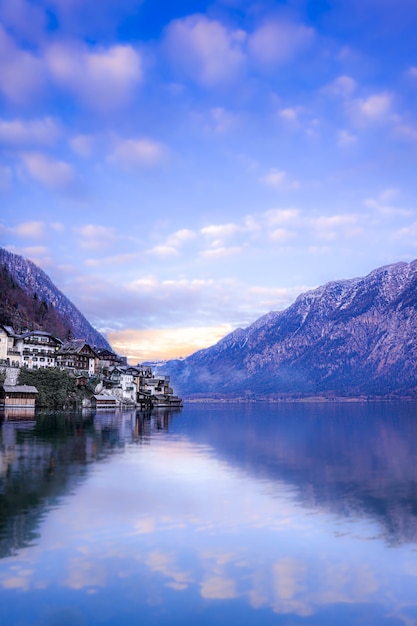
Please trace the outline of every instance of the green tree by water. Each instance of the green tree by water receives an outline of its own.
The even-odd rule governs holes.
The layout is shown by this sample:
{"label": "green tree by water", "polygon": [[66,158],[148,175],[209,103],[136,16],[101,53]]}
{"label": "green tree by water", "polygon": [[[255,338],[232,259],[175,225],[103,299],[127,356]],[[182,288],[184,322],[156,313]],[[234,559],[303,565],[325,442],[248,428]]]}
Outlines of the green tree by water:
{"label": "green tree by water", "polygon": [[57,369],[42,368],[37,370],[30,370],[25,368],[20,371],[19,380],[19,384],[35,386],[38,390],[38,394],[36,404],[39,407],[54,409],[68,408],[74,406],[77,401],[81,399],[80,392],[77,387],[75,379],[68,372]]}

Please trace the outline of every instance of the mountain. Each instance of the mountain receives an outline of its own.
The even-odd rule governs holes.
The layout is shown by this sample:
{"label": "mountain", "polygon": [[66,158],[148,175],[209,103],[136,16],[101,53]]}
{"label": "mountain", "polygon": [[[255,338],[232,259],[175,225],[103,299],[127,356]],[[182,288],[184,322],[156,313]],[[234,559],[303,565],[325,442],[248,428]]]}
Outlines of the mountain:
{"label": "mountain", "polygon": [[270,312],[245,329],[239,328],[208,349],[202,350],[181,361],[170,361],[163,367],[164,373],[171,375],[172,383],[183,397],[281,398],[318,395],[333,396],[417,396],[417,260],[410,263],[399,263],[376,269],[365,277],[331,282],[299,296],[291,306],[282,312]]}
{"label": "mountain", "polygon": [[87,320],[75,306],[53,283],[44,271],[29,260],[0,248],[0,284],[1,292],[0,315],[0,323],[12,325],[17,330],[25,327],[45,330],[55,335],[61,339],[76,338],[84,339],[93,346],[112,349],[107,341]]}

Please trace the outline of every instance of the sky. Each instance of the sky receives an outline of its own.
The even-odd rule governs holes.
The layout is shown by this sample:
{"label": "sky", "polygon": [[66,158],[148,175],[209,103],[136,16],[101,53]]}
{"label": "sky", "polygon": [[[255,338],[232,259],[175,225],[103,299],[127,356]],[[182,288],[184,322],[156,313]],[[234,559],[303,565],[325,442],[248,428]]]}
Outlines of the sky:
{"label": "sky", "polygon": [[248,2],[244,0],[100,0],[0,0],[0,246],[37,262],[97,329],[106,335],[114,349],[132,362],[185,356],[214,343],[233,329],[247,326],[263,314],[288,307],[300,293],[329,281],[365,275],[380,265],[417,258],[416,162],[417,144],[417,2],[413,0],[301,0]]}

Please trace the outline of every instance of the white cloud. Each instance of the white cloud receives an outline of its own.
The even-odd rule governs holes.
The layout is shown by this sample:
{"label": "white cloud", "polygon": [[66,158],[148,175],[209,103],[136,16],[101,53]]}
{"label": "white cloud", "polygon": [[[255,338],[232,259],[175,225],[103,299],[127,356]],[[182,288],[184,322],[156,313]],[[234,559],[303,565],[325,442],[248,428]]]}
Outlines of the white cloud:
{"label": "white cloud", "polygon": [[45,234],[45,224],[40,221],[31,221],[22,223],[15,227],[8,229],[15,234],[21,237],[38,238],[42,238]]}
{"label": "white cloud", "polygon": [[382,202],[387,202],[399,196],[401,194],[400,193],[399,189],[395,188],[387,188],[380,193],[379,197]]}
{"label": "white cloud", "polygon": [[255,286],[247,288],[246,296],[248,302],[256,300],[260,306],[266,311],[275,310],[281,310],[289,306],[296,298],[299,294],[312,289],[312,285],[306,286],[301,286],[297,285],[289,288],[272,288]]}
{"label": "white cloud", "polygon": [[202,257],[208,259],[222,258],[241,253],[244,248],[237,246],[231,247],[219,246],[208,249],[202,251],[201,254]]}
{"label": "white cloud", "polygon": [[415,246],[417,243],[417,222],[414,222],[405,227],[399,229],[392,234],[395,239],[410,239]]}
{"label": "white cloud", "polygon": [[118,353],[127,355],[130,362],[135,363],[149,360],[185,357],[200,349],[213,345],[234,329],[229,323],[210,326],[192,326],[169,328],[155,328],[143,330],[133,330],[112,331],[107,334],[112,346]]}
{"label": "white cloud", "polygon": [[58,232],[60,233],[65,231],[65,226],[63,223],[59,222],[55,222],[50,224],[50,228],[56,232]]}
{"label": "white cloud", "polygon": [[350,132],[344,129],[339,131],[338,136],[338,144],[341,146],[345,146],[354,144],[357,140],[357,137]]}
{"label": "white cloud", "polygon": [[288,122],[293,122],[297,121],[298,117],[299,109],[297,108],[284,108],[279,111],[279,116],[283,119]]}
{"label": "white cloud", "polygon": [[359,124],[371,122],[379,122],[387,120],[392,113],[392,95],[386,92],[372,95],[366,98],[353,100],[349,105],[349,111],[354,121]]}
{"label": "white cloud", "polygon": [[65,88],[79,96],[81,100],[97,110],[108,110],[124,105],[129,99],[133,89],[142,80],[142,61],[138,52],[130,45],[118,45],[111,47],[98,49],[83,47],[75,44],[56,44],[49,47],[46,52],[46,62],[49,70],[54,80]]}
{"label": "white cloud", "polygon": [[293,232],[283,228],[279,228],[274,230],[270,232],[269,238],[273,241],[280,243],[284,243],[290,240],[295,238],[295,233]]}
{"label": "white cloud", "polygon": [[265,175],[260,178],[260,181],[264,184],[279,190],[293,190],[298,189],[300,185],[299,181],[291,179],[285,171],[272,168]]}
{"label": "white cloud", "polygon": [[88,224],[75,230],[81,235],[81,239],[79,243],[80,247],[84,249],[90,249],[94,250],[106,248],[116,240],[117,235],[114,229],[106,226],[92,224]]}
{"label": "white cloud", "polygon": [[50,188],[61,189],[69,187],[74,182],[74,174],[71,166],[67,163],[63,161],[54,160],[41,153],[33,152],[21,153],[21,157],[26,169],[32,178]]}
{"label": "white cloud", "polygon": [[109,237],[113,238],[115,233],[113,228],[106,227],[99,225],[88,224],[78,229],[81,235],[86,238],[92,238],[103,237],[109,238]]}
{"label": "white cloud", "polygon": [[244,227],[243,225],[244,230],[253,235],[256,235],[260,233],[261,227],[260,221],[258,217],[258,216],[249,215],[245,217],[244,222]]}
{"label": "white cloud", "polygon": [[141,166],[153,166],[162,162],[167,158],[168,150],[164,144],[147,138],[139,138],[135,139],[120,139],[116,141],[114,148],[108,159],[128,167]]}
{"label": "white cloud", "polygon": [[[137,263],[144,255],[140,252],[135,252],[131,253],[127,252],[109,256],[97,258],[90,258],[85,261],[85,265],[89,267],[102,267],[105,265],[114,267],[116,265]],[[112,242],[110,237],[109,243],[111,244]]]}
{"label": "white cloud", "polygon": [[34,5],[30,1],[22,0],[6,0],[0,4],[0,21],[12,32],[25,39],[30,40],[39,38],[42,34],[46,25],[47,17],[43,7]]}
{"label": "white cloud", "polygon": [[68,141],[73,151],[77,154],[84,157],[90,156],[93,149],[94,139],[91,135],[81,134],[73,137]]}
{"label": "white cloud", "polygon": [[196,236],[195,232],[189,229],[180,229],[169,236],[167,240],[167,244],[171,246],[178,247],[189,241],[193,240]]}
{"label": "white cloud", "polygon": [[417,129],[414,127],[401,122],[398,122],[394,129],[394,133],[400,138],[409,141],[413,141],[413,142],[417,141]]}
{"label": "white cloud", "polygon": [[152,254],[161,257],[177,256],[179,253],[182,246],[186,243],[195,239],[196,237],[196,233],[189,229],[181,229],[168,236],[164,244],[157,245],[148,250],[148,254]]}
{"label": "white cloud", "polygon": [[166,245],[159,245],[152,248],[147,252],[150,254],[160,257],[164,258],[162,257],[176,256],[179,254],[177,249],[174,247]]}
{"label": "white cloud", "polygon": [[348,238],[355,237],[362,234],[362,229],[357,225],[358,219],[356,215],[342,214],[344,215],[320,216],[309,220],[309,224],[317,231],[317,235],[321,238],[331,240],[339,238],[341,236]]}
{"label": "white cloud", "polygon": [[173,21],[166,30],[165,37],[165,44],[169,57],[172,61],[175,69],[179,69],[184,75],[206,86],[211,86],[221,83],[225,83],[236,78],[243,68],[245,57],[242,51],[242,44],[246,35],[241,31],[228,31],[219,21],[211,20],[202,15],[193,15],[182,19]]}
{"label": "white cloud", "polygon": [[315,32],[312,28],[306,26],[288,21],[278,21],[274,20],[266,23],[259,28],[250,36],[248,48],[251,56],[257,61],[265,65],[273,65],[287,62],[299,52],[307,48],[314,42]]}
{"label": "white cloud", "polygon": [[348,98],[353,94],[357,87],[356,81],[351,77],[346,75],[342,75],[337,78],[331,83],[325,86],[322,90],[323,92],[337,97],[344,98]]}
{"label": "white cloud", "polygon": [[293,208],[287,209],[273,209],[263,213],[269,227],[275,226],[279,224],[285,224],[298,222],[300,217],[300,210]]}
{"label": "white cloud", "polygon": [[24,50],[20,50],[13,40],[6,32],[0,23],[0,90],[10,101],[21,104],[31,103],[31,98],[35,95],[39,93],[44,81],[44,70],[42,61],[33,54]]}
{"label": "white cloud", "polygon": [[0,120],[0,142],[14,146],[43,145],[50,145],[56,143],[60,136],[62,131],[58,122],[50,117],[36,120],[23,120],[19,119],[11,120]]}
{"label": "white cloud", "polygon": [[235,580],[229,578],[218,576],[213,576],[201,582],[201,596],[206,599],[217,600],[223,600],[237,598],[239,594],[237,592]]}
{"label": "white cloud", "polygon": [[200,233],[206,236],[214,238],[223,238],[228,237],[234,234],[240,230],[240,228],[237,224],[229,223],[228,224],[212,225],[206,226],[200,229]]}
{"label": "white cloud", "polygon": [[29,246],[31,247],[26,247],[23,249],[24,255],[32,259],[47,255],[49,251],[47,247],[43,246]]}
{"label": "white cloud", "polygon": [[399,217],[403,216],[406,217],[411,215],[413,211],[399,207],[392,206],[392,201],[398,197],[400,193],[398,189],[394,188],[389,188],[382,191],[377,198],[368,198],[364,200],[364,206],[371,209],[379,215],[386,217]]}
{"label": "white cloud", "polygon": [[220,134],[229,131],[236,123],[237,118],[222,107],[215,107],[210,110],[210,117],[211,125],[214,131],[215,132]]}

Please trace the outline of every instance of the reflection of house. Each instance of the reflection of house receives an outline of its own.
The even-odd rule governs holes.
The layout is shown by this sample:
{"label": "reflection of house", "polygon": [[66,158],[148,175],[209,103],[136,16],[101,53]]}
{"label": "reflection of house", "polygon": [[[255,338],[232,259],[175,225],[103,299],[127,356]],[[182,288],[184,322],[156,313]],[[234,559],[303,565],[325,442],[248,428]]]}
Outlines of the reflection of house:
{"label": "reflection of house", "polygon": [[38,391],[36,387],[27,385],[3,385],[0,389],[0,406],[5,409],[12,408],[35,408],[35,402]]}
{"label": "reflection of house", "polygon": [[62,344],[61,340],[49,333],[44,331],[31,331],[15,337],[14,342],[14,349],[21,354],[21,365],[30,369],[37,369],[43,367],[56,367],[56,361],[55,359],[57,351]]}
{"label": "reflection of house", "polygon": [[56,355],[57,366],[70,370],[87,372],[90,375],[94,375],[96,368],[97,354],[85,340],[78,339],[69,341],[63,344]]}

